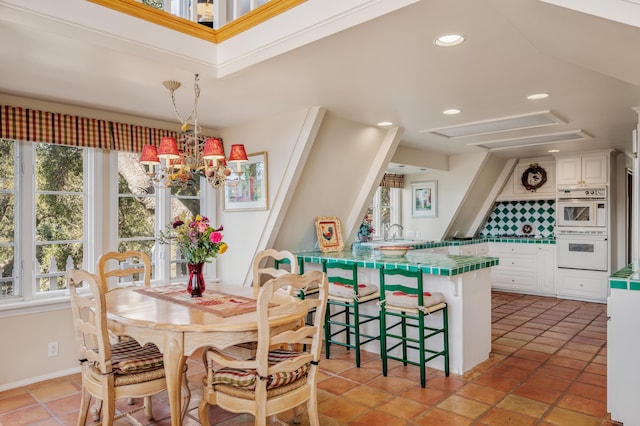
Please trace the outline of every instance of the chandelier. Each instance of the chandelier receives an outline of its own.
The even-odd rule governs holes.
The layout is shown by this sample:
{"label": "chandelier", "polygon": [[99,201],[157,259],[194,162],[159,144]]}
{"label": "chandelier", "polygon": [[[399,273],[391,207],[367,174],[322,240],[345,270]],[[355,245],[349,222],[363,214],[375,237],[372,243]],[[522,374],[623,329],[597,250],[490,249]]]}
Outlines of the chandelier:
{"label": "chandelier", "polygon": [[[153,186],[158,187],[174,187],[183,189],[198,182],[200,177],[204,177],[211,186],[216,188],[237,183],[241,172],[241,164],[249,161],[243,144],[232,144],[228,160],[225,157],[223,143],[220,138],[205,138],[200,135],[201,129],[198,123],[198,101],[200,93],[199,82],[199,75],[195,73],[194,82],[194,102],[192,112],[185,118],[179,114],[175,99],[175,91],[182,85],[178,81],[164,81],[163,85],[170,91],[174,111],[181,124],[181,132],[177,139],[172,137],[162,137],[158,147],[148,144],[143,147],[139,161],[143,166]],[[227,166],[227,162],[236,163],[237,174],[233,175],[232,170]]]}

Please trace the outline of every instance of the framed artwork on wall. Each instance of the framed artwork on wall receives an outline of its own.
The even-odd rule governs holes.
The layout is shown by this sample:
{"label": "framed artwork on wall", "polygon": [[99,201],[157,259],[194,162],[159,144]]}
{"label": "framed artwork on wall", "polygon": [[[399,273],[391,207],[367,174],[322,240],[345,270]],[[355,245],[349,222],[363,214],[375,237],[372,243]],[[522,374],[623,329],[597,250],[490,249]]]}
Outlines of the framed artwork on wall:
{"label": "framed artwork on wall", "polygon": [[335,216],[318,216],[315,220],[315,224],[319,249],[323,252],[335,252],[342,251],[344,247],[341,232],[341,227],[339,219]]}
{"label": "framed artwork on wall", "polygon": [[425,182],[415,182],[411,184],[412,192],[412,217],[437,217],[437,181],[427,181]]}
{"label": "framed artwork on wall", "polygon": [[268,210],[268,175],[267,152],[261,152],[247,155],[249,161],[241,165],[241,171],[239,172],[231,165],[232,172],[228,179],[234,184],[224,187],[224,211]]}

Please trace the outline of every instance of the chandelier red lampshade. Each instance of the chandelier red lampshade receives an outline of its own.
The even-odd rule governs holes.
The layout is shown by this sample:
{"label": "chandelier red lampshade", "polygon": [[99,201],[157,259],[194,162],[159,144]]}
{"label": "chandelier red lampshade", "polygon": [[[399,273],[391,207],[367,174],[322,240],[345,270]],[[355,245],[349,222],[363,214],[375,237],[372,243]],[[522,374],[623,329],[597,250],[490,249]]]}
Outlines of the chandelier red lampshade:
{"label": "chandelier red lampshade", "polygon": [[[162,83],[170,92],[174,110],[181,123],[181,132],[177,137],[162,137],[158,146],[148,144],[143,147],[139,161],[143,166],[153,185],[157,187],[178,187],[183,188],[196,182],[202,177],[206,179],[209,184],[215,188],[225,185],[236,185],[241,178],[226,179],[233,174],[227,166],[222,139],[213,137],[205,138],[199,135],[201,130],[197,120],[197,108],[200,91],[198,83],[198,74],[196,74],[194,85],[195,100],[192,112],[184,119],[178,112],[175,100],[175,91],[180,87],[180,83],[175,81],[169,81]],[[238,176],[242,170],[241,165],[249,161],[243,144],[232,144],[228,161],[237,163]]]}
{"label": "chandelier red lampshade", "polygon": [[144,165],[160,165],[160,160],[158,156],[157,148],[152,145],[145,145],[142,150],[139,162]]}
{"label": "chandelier red lampshade", "polygon": [[170,137],[163,137],[157,150],[159,158],[164,159],[176,159],[180,158],[180,154],[176,138]]}

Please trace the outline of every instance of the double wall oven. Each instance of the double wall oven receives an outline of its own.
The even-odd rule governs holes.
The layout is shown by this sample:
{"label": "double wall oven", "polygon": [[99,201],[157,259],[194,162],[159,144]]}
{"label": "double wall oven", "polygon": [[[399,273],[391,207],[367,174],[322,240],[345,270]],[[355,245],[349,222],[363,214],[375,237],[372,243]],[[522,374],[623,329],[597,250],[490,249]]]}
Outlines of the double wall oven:
{"label": "double wall oven", "polygon": [[603,186],[597,187],[558,187],[557,198],[556,227],[556,242],[558,254],[558,267],[563,268],[602,271],[607,271],[609,266],[608,255],[608,234],[607,217],[608,205],[607,188]]}

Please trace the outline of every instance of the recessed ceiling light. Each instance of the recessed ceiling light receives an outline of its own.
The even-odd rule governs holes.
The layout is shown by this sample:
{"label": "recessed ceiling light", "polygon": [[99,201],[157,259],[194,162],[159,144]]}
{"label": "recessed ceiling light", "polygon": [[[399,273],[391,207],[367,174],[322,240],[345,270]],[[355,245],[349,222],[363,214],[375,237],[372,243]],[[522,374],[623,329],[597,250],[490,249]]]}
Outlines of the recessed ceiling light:
{"label": "recessed ceiling light", "polygon": [[464,36],[457,34],[445,34],[447,35],[442,35],[438,37],[433,41],[434,45],[441,47],[449,47],[456,46],[464,42],[465,40]]}
{"label": "recessed ceiling light", "polygon": [[376,124],[379,126],[384,127],[386,127],[390,126],[394,123],[387,121],[382,121]]}
{"label": "recessed ceiling light", "polygon": [[446,115],[455,115],[460,113],[461,112],[459,109],[451,108],[449,109],[443,110],[442,113]]}
{"label": "recessed ceiling light", "polygon": [[546,151],[549,153],[556,153],[561,151],[558,149],[552,149],[550,150]]}
{"label": "recessed ceiling light", "polygon": [[537,94],[532,94],[527,96],[527,99],[531,100],[535,100],[544,99],[550,96],[549,95],[548,93],[535,93]]}

